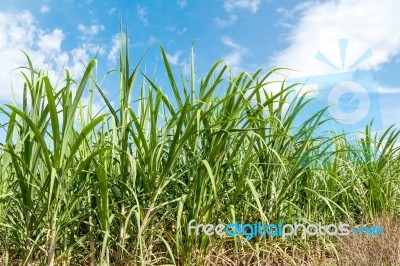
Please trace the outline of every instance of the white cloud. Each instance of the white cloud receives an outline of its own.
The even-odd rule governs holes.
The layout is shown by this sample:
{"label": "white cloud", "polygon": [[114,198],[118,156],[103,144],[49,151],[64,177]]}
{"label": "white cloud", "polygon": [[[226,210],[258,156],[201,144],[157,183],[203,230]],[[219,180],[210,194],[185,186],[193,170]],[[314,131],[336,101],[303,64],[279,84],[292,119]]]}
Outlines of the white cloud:
{"label": "white cloud", "polygon": [[379,111],[381,120],[382,121],[383,129],[385,129],[394,123],[398,128],[400,124],[400,116],[399,118],[400,107],[398,103],[398,100],[400,96],[400,88],[392,87],[387,87],[379,86],[378,89],[380,104],[380,110],[375,111]]}
{"label": "white cloud", "polygon": [[40,12],[44,14],[49,12],[50,10],[50,8],[48,6],[44,5],[42,5],[40,9]]}
{"label": "white cloud", "polygon": [[[104,114],[107,110],[107,106],[103,99],[95,94],[90,106],[92,110],[92,115],[95,116]],[[89,102],[90,100],[88,96],[82,96],[81,100],[83,108],[84,111],[88,111]],[[81,117],[80,112],[77,112],[76,117],[76,121],[81,121]],[[84,119],[88,119],[90,121],[94,118],[84,117]],[[111,102],[112,106],[113,105],[115,103]],[[85,112],[82,113],[85,114]]]}
{"label": "white cloud", "polygon": [[176,52],[172,55],[171,55],[167,53],[166,56],[168,60],[169,63],[173,65],[178,65],[179,63],[179,58],[182,52],[183,51],[178,51]]}
{"label": "white cloud", "polygon": [[235,24],[237,20],[237,16],[232,14],[231,14],[227,20],[219,19],[221,18],[216,18],[214,21],[217,26],[221,28],[226,28],[224,27],[230,26]]}
{"label": "white cloud", "polygon": [[182,29],[177,29],[176,27],[169,25],[165,27],[166,30],[171,32],[175,32],[179,35],[181,35],[187,32],[187,28],[186,27],[180,28]]}
{"label": "white cloud", "polygon": [[113,9],[112,7],[109,11],[108,9],[108,15],[113,15],[117,9],[115,6]]}
{"label": "white cloud", "polygon": [[[87,47],[83,45],[70,51],[63,50],[62,45],[65,38],[65,34],[62,29],[56,28],[48,30],[41,28],[34,16],[28,11],[24,11],[17,13],[11,13],[0,12],[0,44],[0,57],[3,61],[0,65],[0,100],[10,100],[13,94],[11,87],[11,83],[13,84],[16,100],[20,101],[22,97],[22,79],[19,74],[21,70],[11,71],[14,69],[27,65],[27,61],[21,50],[27,53],[30,57],[35,69],[42,69],[46,70],[53,83],[57,82],[59,76],[63,75],[62,70],[64,66],[69,69],[73,78],[78,78],[82,75],[84,67],[78,60],[78,55],[87,63],[89,56],[92,52]],[[81,49],[80,53],[75,49]]]}
{"label": "white cloud", "polygon": [[143,23],[145,27],[149,26],[149,24],[148,13],[147,8],[139,6],[138,6],[136,10],[137,14],[139,18]]}
{"label": "white cloud", "polygon": [[235,72],[239,72],[243,70],[241,66],[241,65],[243,58],[248,52],[247,48],[241,45],[232,39],[226,36],[223,36],[221,40],[224,45],[225,46],[231,49],[232,51],[224,56],[223,57],[223,58],[232,69]]}
{"label": "white cloud", "polygon": [[[291,10],[278,9],[280,13],[284,15],[289,22],[284,23],[290,30],[287,40],[288,44],[287,48],[279,52],[271,62],[275,67],[289,67],[302,72],[290,72],[289,77],[304,77],[338,73],[356,70],[368,70],[375,71],[381,69],[383,65],[393,62],[400,53],[400,17],[397,11],[399,2],[395,0],[388,0],[384,3],[374,0],[331,0],[329,1],[310,1],[302,4]],[[398,98],[400,94],[400,88],[380,86],[378,81],[378,90],[380,101],[380,110],[373,109],[380,114],[384,128],[391,124],[399,124],[400,122],[397,115],[399,111],[398,104]],[[347,39],[347,50],[343,67],[338,39]],[[318,52],[322,53],[335,67],[327,65],[316,59]],[[368,49],[372,52],[371,56],[359,64],[353,65]]]}
{"label": "white cloud", "polygon": [[[179,67],[183,74],[183,75],[187,75],[186,76],[191,74],[191,57],[188,57],[184,59],[179,63]],[[196,57],[195,55],[194,53],[194,57]]]}
{"label": "white cloud", "polygon": [[[291,32],[288,38],[289,46],[278,54],[272,61],[274,66],[289,67],[302,71],[299,75],[314,75],[347,71],[368,48],[372,51],[372,56],[360,64],[355,66],[350,70],[361,69],[379,69],[381,65],[390,61],[394,56],[400,52],[400,17],[397,12],[398,0],[387,0],[384,4],[375,0],[343,0],[340,1],[309,2],[295,8],[297,12],[298,21],[291,28]],[[338,39],[348,39],[347,53],[343,70],[342,68],[340,52],[338,45]],[[315,59],[316,54],[320,51],[339,69],[335,70]]]}
{"label": "white cloud", "polygon": [[40,34],[38,37],[38,43],[37,43],[39,50],[46,52],[50,52],[52,51],[59,52],[61,49],[61,44],[63,41],[65,36],[62,30],[60,29],[54,29],[51,33],[47,34]]}
{"label": "white cloud", "polygon": [[84,24],[79,24],[78,26],[78,30],[85,36],[94,36],[101,32],[102,31],[106,30],[105,29],[104,25],[98,24],[99,23],[95,23],[93,24],[88,26],[82,25]]}
{"label": "white cloud", "polygon": [[148,45],[152,45],[159,42],[159,40],[155,37],[154,36],[150,36],[147,42]]}
{"label": "white cloud", "polygon": [[239,50],[241,46],[232,39],[226,36],[223,36],[221,40],[224,45],[228,47],[232,48],[236,50]]}
{"label": "white cloud", "polygon": [[117,34],[112,37],[112,46],[107,56],[109,61],[111,61],[111,63],[115,64],[117,59],[118,54],[120,47],[120,39],[119,34]]}
{"label": "white cloud", "polygon": [[176,28],[173,26],[166,26],[166,30],[172,32],[176,31]]}
{"label": "white cloud", "polygon": [[[185,75],[190,75],[191,69],[191,55],[187,56],[182,56],[182,52],[183,51],[179,50],[172,54],[166,53],[166,56],[169,63],[170,64],[178,67],[181,72],[182,70],[182,74]],[[195,57],[195,53],[193,56]]]}
{"label": "white cloud", "polygon": [[181,35],[187,32],[187,28],[185,27],[184,27],[176,32],[178,33],[176,34]]}
{"label": "white cloud", "polygon": [[400,94],[400,88],[392,87],[387,87],[382,86],[378,87],[378,90],[379,94]]}
{"label": "white cloud", "polygon": [[277,24],[277,25],[282,26],[288,28],[292,28],[294,24],[290,21],[294,21],[299,18],[298,17],[298,13],[311,7],[316,3],[312,2],[304,2],[299,4],[292,9],[288,9],[281,7],[276,10],[279,14],[280,18]]}
{"label": "white cloud", "polygon": [[249,10],[254,13],[256,13],[258,9],[261,2],[261,0],[225,0],[224,5],[223,5],[226,11],[227,10],[229,12],[233,11],[235,9],[245,9]]}
{"label": "white cloud", "polygon": [[88,49],[86,45],[84,45],[84,46],[76,48],[75,48],[69,52],[70,56],[70,62],[68,68],[68,69],[75,77],[82,74],[83,69],[86,67],[87,61],[88,63],[91,57],[91,54],[95,54],[93,52]]}
{"label": "white cloud", "polygon": [[[111,48],[108,53],[107,57],[111,64],[115,64],[119,55],[120,49],[120,34],[118,33],[113,36],[111,42],[112,43]],[[122,34],[122,40],[125,44],[126,36],[125,34]]]}
{"label": "white cloud", "polygon": [[185,0],[179,0],[175,3],[181,8],[185,8],[187,5],[187,1]]}

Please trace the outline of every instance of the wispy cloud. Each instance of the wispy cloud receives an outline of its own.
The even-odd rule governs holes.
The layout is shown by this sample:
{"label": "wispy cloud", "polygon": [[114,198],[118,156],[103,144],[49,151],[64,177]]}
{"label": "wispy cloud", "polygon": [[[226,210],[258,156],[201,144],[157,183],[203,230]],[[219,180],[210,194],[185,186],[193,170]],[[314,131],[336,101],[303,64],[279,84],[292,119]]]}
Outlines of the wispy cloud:
{"label": "wispy cloud", "polygon": [[49,12],[50,10],[50,8],[46,5],[42,5],[40,9],[40,12],[44,14]]}
{"label": "wispy cloud", "polygon": [[113,64],[115,64],[117,59],[119,48],[120,50],[120,38],[119,34],[117,34],[112,37],[112,42],[111,49],[109,49],[108,55],[107,57],[109,61]]}
{"label": "wispy cloud", "polygon": [[107,13],[109,14],[107,15],[111,15],[110,16],[114,14],[117,9],[116,7],[109,9]]}
{"label": "wispy cloud", "polygon": [[243,59],[244,56],[248,53],[248,49],[245,47],[241,45],[229,37],[225,36],[223,36],[221,40],[221,41],[225,47],[232,49],[230,50],[232,51],[222,57],[232,69],[235,72],[239,72],[243,70],[241,66]]}
{"label": "wispy cloud", "polygon": [[78,30],[85,36],[94,36],[100,33],[100,32],[105,30],[105,29],[104,25],[98,24],[99,23],[94,23],[94,24],[86,26],[82,24],[79,24],[78,26]]}
{"label": "wispy cloud", "polygon": [[237,43],[232,39],[230,37],[224,36],[221,39],[222,43],[226,46],[232,48],[236,50],[240,50],[241,49],[241,45]]}
{"label": "wispy cloud", "polygon": [[169,63],[173,65],[178,65],[180,61],[179,61],[181,53],[182,53],[182,51],[178,51],[176,52],[172,55],[167,53],[166,56],[168,60]]}
{"label": "wispy cloud", "polygon": [[308,2],[304,2],[299,4],[293,8],[289,9],[282,7],[277,8],[276,12],[280,15],[280,19],[278,20],[277,25],[282,26],[288,28],[292,28],[299,19],[300,18],[299,13],[300,11],[300,13],[305,10],[312,7],[314,3],[310,1]]}
{"label": "wispy cloud", "polygon": [[[191,55],[189,56],[182,56],[182,52],[183,51],[179,50],[172,54],[168,53],[166,53],[166,55],[167,59],[170,64],[179,67],[179,68],[183,75],[188,75],[190,74],[191,66]],[[195,53],[194,56],[195,58]]]}
{"label": "wispy cloud", "polygon": [[[108,52],[107,57],[111,64],[115,64],[117,60],[119,53],[120,49],[120,45],[121,37],[119,33],[113,36],[111,40],[111,47]],[[122,42],[125,42],[126,40],[126,36],[123,32],[122,37]]]}
{"label": "wispy cloud", "polygon": [[382,86],[378,88],[378,92],[381,94],[395,94],[400,95],[400,88],[392,87],[386,87]]}
{"label": "wispy cloud", "polygon": [[139,18],[143,23],[145,27],[149,26],[148,12],[146,7],[137,6],[136,11]]}
{"label": "wispy cloud", "polygon": [[181,8],[185,8],[187,5],[187,1],[185,0],[179,0],[175,3]]}
{"label": "wispy cloud", "polygon": [[150,36],[147,42],[148,45],[152,45],[159,42],[159,40],[155,37],[154,36]]}
{"label": "wispy cloud", "polygon": [[175,27],[170,25],[165,27],[166,30],[171,32],[175,32],[179,35],[181,35],[187,32],[187,28],[185,27],[181,27],[183,28],[178,29]]}
{"label": "wispy cloud", "polygon": [[245,9],[249,10],[254,13],[256,13],[261,3],[261,0],[225,0],[224,5],[223,5],[226,11],[227,10],[229,12],[233,11],[235,9]]}
{"label": "wispy cloud", "polygon": [[227,20],[219,19],[221,18],[216,18],[214,21],[217,26],[221,28],[223,28],[234,25],[235,24],[237,20],[237,16],[232,14],[231,14]]}

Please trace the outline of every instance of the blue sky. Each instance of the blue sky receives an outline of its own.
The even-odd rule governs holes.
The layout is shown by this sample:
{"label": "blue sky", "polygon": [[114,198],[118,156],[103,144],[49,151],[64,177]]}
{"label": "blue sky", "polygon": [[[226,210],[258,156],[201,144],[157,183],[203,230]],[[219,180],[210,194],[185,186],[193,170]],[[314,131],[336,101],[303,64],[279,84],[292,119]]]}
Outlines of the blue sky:
{"label": "blue sky", "polygon": [[[98,72],[102,74],[116,66],[119,28],[120,22],[128,24],[132,61],[137,61],[147,49],[143,68],[150,74],[157,68],[157,78],[162,85],[165,78],[160,57],[159,42],[165,47],[170,63],[187,73],[189,65],[191,45],[195,42],[195,57],[198,77],[204,75],[216,60],[225,59],[235,73],[242,71],[251,72],[259,68],[290,67],[300,71],[283,73],[292,78],[338,74],[357,70],[370,71],[376,76],[376,87],[379,94],[379,106],[371,106],[374,115],[380,116],[384,126],[394,123],[400,125],[399,111],[400,71],[400,19],[397,0],[378,1],[374,0],[319,1],[237,0],[206,0],[100,1],[94,0],[78,1],[72,0],[54,1],[50,0],[28,1],[0,1],[0,57],[2,61],[0,68],[0,101],[9,101],[12,97],[10,80],[17,84],[17,72],[9,73],[13,69],[26,63],[19,49],[29,52],[36,68],[45,68],[56,79],[65,63],[75,77],[79,77],[83,70],[82,62],[86,62],[99,51],[99,65]],[[114,77],[110,77],[103,83],[108,95],[114,95],[117,89]],[[347,51],[343,66],[338,39],[347,39]],[[369,48],[373,55],[356,66],[351,66]],[[336,69],[314,58],[319,51],[327,57]],[[16,86],[14,92],[17,98],[21,97],[20,86]]]}

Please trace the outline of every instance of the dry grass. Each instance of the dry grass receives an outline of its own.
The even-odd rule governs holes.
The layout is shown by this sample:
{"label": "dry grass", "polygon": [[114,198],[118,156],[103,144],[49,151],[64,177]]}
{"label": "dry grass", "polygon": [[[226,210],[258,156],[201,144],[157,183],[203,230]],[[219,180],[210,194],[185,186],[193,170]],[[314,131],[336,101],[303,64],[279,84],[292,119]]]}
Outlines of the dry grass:
{"label": "dry grass", "polygon": [[390,219],[386,216],[382,216],[377,220],[376,224],[379,224],[384,230],[383,236],[372,237],[370,236],[352,236],[339,239],[337,247],[341,264],[339,265],[358,265],[362,266],[377,265],[400,265],[400,220],[396,220]]}
{"label": "dry grass", "polygon": [[286,249],[282,247],[282,243],[270,242],[268,248],[257,256],[256,252],[249,251],[234,257],[228,250],[221,248],[208,255],[205,265],[217,265],[242,266],[246,265],[279,266],[297,265],[302,266],[345,266],[349,265],[364,266],[389,266],[400,265],[400,219],[395,220],[383,215],[372,224],[381,226],[384,230],[384,236],[357,236],[353,235],[332,239],[332,248],[328,249],[326,243],[325,245],[320,241],[308,242],[306,252],[298,245],[292,245],[291,248]]}
{"label": "dry grass", "polygon": [[[349,265],[360,266],[389,266],[400,265],[400,219],[395,220],[383,215],[373,224],[380,225],[384,230],[384,235],[375,237],[369,236],[352,236],[332,239],[333,248],[328,249],[326,244],[319,240],[303,242],[299,241],[297,245],[285,243],[277,241],[267,241],[265,247],[260,247],[258,253],[250,249],[240,254],[234,255],[234,250],[225,246],[216,247],[206,256],[203,265],[242,266],[252,265],[271,266],[345,266]],[[11,265],[20,265],[23,261],[10,254]],[[135,265],[136,263],[128,259],[125,265]],[[3,255],[0,264],[4,266],[4,253]],[[306,249],[301,245],[307,245]],[[90,265],[87,262],[82,265]]]}

